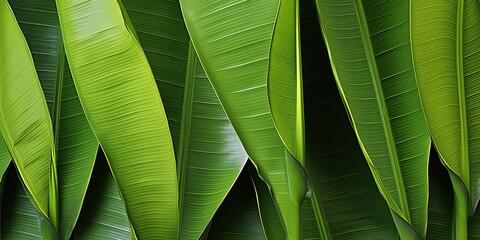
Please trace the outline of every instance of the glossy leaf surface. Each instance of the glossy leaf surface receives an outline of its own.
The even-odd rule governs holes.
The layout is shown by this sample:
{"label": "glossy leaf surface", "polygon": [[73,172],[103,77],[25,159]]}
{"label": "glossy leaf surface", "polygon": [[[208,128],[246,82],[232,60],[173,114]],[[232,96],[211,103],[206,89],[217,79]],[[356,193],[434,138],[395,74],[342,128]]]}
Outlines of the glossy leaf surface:
{"label": "glossy leaf surface", "polygon": [[279,210],[286,228],[288,237],[294,239],[299,237],[300,233],[299,207],[306,193],[305,176],[303,171],[296,160],[289,157],[274,127],[269,108],[266,89],[268,67],[269,47],[278,6],[278,1],[267,1],[263,2],[253,1],[235,2],[213,1],[208,4],[187,0],[181,2],[183,12],[186,24],[196,50],[208,76],[232,124],[240,138],[246,150],[258,169],[260,175],[269,185],[273,193],[276,205]]}

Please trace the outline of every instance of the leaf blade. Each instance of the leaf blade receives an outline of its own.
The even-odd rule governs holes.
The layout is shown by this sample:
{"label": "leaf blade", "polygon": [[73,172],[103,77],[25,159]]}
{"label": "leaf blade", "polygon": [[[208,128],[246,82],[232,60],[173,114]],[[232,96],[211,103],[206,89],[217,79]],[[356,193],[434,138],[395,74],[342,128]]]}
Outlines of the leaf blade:
{"label": "leaf blade", "polygon": [[[380,191],[394,213],[406,221],[396,221],[400,230],[406,222],[415,229],[417,236],[411,236],[411,231],[399,231],[411,237],[424,238],[426,233],[428,192],[427,175],[428,156],[430,144],[428,134],[415,84],[409,48],[409,4],[405,2],[394,6],[389,2],[376,3],[372,1],[316,1],[321,18],[322,26],[331,57],[331,61],[339,88],[352,120],[358,138],[376,181]],[[347,16],[340,20],[340,16]]]}
{"label": "leaf blade", "polygon": [[269,109],[266,88],[269,48],[271,36],[278,6],[278,1],[256,2],[245,1],[233,2],[217,1],[204,5],[194,1],[180,1],[187,27],[201,62],[232,124],[240,138],[249,156],[255,164],[261,176],[270,186],[287,230],[288,237],[294,239],[300,236],[300,224],[299,209],[306,192],[305,177],[303,170],[296,160],[289,157],[274,127]]}
{"label": "leaf blade", "polygon": [[0,75],[0,88],[2,92],[0,104],[0,124],[3,137],[26,187],[31,194],[35,205],[43,215],[49,216],[49,198],[54,196],[50,196],[50,190],[57,187],[51,185],[50,173],[54,155],[52,125],[45,100],[34,65],[33,60],[24,37],[7,2],[0,1],[0,10],[3,23],[0,32],[3,40],[0,44],[0,57],[3,70]]}
{"label": "leaf blade", "polygon": [[[174,151],[163,106],[151,71],[145,56],[138,42],[125,26],[121,11],[116,1],[84,2],[77,4],[73,1],[58,0],[57,4],[67,57],[70,65],[74,82],[82,105],[91,127],[105,153],[114,176],[117,182],[135,233],[138,238],[146,239],[157,238],[176,238],[178,226],[178,198]],[[150,193],[147,198],[142,193]]]}

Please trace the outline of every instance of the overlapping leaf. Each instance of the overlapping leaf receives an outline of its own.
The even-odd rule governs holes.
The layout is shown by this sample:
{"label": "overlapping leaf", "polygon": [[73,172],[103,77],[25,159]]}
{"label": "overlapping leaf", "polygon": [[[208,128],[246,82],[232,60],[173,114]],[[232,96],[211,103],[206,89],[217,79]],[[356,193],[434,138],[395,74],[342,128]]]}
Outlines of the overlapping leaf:
{"label": "overlapping leaf", "polygon": [[44,216],[50,216],[55,223],[56,221],[57,208],[56,203],[56,191],[53,137],[52,125],[49,115],[48,109],[28,46],[19,26],[6,0],[1,0],[0,5],[0,59],[0,104],[0,129],[6,144],[25,185],[35,205]]}
{"label": "overlapping leaf", "polygon": [[391,209],[401,237],[408,238],[424,238],[426,233],[427,217],[428,186],[427,173],[430,142],[422,111],[412,67],[409,38],[409,2],[344,0],[346,1],[318,0],[317,5],[324,34],[338,86],[347,108],[359,140],[379,189]]}
{"label": "overlapping leaf", "polygon": [[[304,92],[305,114],[306,166],[312,180],[313,189],[317,192],[328,229],[331,238],[347,240],[354,239],[396,239],[398,236],[387,205],[379,193],[350,123],[337,88],[328,57],[328,53],[323,41],[315,7],[313,2],[301,4],[301,13],[302,73]],[[302,208],[302,237],[314,239],[319,237],[319,227],[310,202],[309,204],[306,199]]]}
{"label": "overlapping leaf", "polygon": [[275,130],[268,104],[266,83],[267,84],[268,61],[270,49],[270,42],[279,2],[275,1],[240,1],[236,2],[224,1],[211,1],[207,3],[186,0],[181,2],[183,12],[186,24],[196,50],[208,76],[226,112],[241,140],[246,150],[258,169],[260,175],[269,185],[279,210],[289,238],[298,238],[300,234],[300,224],[299,209],[306,192],[305,175],[298,162],[289,156]]}
{"label": "overlapping leaf", "polygon": [[181,215],[180,228],[180,239],[197,239],[208,224],[235,181],[248,158],[241,144],[223,110],[197,58],[185,29],[178,2],[142,2],[127,0],[122,1],[132,25],[131,28],[135,30],[148,59],[155,77],[164,103],[176,151],[180,196],[179,203]]}
{"label": "overlapping leaf", "polygon": [[441,159],[448,169],[453,183],[455,198],[455,226],[457,239],[467,239],[467,217],[473,214],[480,199],[480,152],[477,146],[480,142],[478,120],[480,113],[478,109],[480,99],[478,78],[479,74],[480,44],[478,40],[480,32],[480,1],[413,1],[411,13],[412,48],[415,70],[425,114],[434,143]]}
{"label": "overlapping leaf", "polygon": [[1,216],[1,220],[2,224],[1,229],[1,238],[9,240],[22,239],[31,240],[29,239],[41,240],[42,238],[41,230],[39,225],[38,216],[38,211],[32,203],[25,192],[25,191],[17,176],[15,169],[4,175],[5,192],[9,197],[3,196]]}
{"label": "overlapping leaf", "polygon": [[59,232],[64,239],[68,239],[78,217],[90,178],[98,146],[97,140],[91,131],[82,109],[75,89],[64,53],[57,13],[54,0],[44,1],[40,0],[28,1],[11,0],[10,3],[31,50],[35,64],[50,111],[53,121],[57,154],[59,205]]}
{"label": "overlapping leaf", "polygon": [[151,71],[146,58],[138,42],[125,25],[119,4],[113,0],[97,2],[81,2],[66,0],[58,0],[57,5],[65,47],[73,78],[81,103],[91,127],[103,149],[118,185],[134,230],[137,237],[142,239],[163,238],[176,238],[178,230],[178,193],[173,146],[163,106]]}

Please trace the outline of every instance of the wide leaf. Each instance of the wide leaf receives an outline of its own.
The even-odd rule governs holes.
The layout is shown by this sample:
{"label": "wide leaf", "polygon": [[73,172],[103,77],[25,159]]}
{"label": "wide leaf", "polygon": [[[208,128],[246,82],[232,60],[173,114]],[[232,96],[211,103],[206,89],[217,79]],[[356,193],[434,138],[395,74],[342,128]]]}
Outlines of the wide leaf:
{"label": "wide leaf", "polygon": [[[181,16],[180,6],[178,2],[142,2],[131,0],[122,0],[123,6],[128,14],[127,23],[128,27],[135,31],[150,64],[163,100],[171,131],[177,158],[177,168],[179,183],[180,226],[179,239],[197,239],[208,224],[235,181],[248,158],[241,143],[236,135],[219,102],[216,95],[207,78],[192,46]],[[162,14],[152,14],[154,12]]]}
{"label": "wide leaf", "polygon": [[118,3],[114,0],[81,2],[70,0],[58,0],[57,5],[67,58],[70,66],[74,82],[85,114],[91,127],[106,155],[114,177],[117,182],[136,236],[141,239],[152,239],[157,238],[176,239],[178,230],[178,193],[174,151],[165,113],[152,73],[141,47],[133,34],[127,29]]}
{"label": "wide leaf", "polygon": [[353,0],[316,0],[326,42],[338,87],[347,108],[360,143],[368,162],[380,192],[389,205],[401,237],[406,239],[425,238],[427,222],[428,180],[427,176],[430,141],[426,124],[422,112],[411,61],[409,31],[409,1],[398,2],[388,1],[381,2]]}
{"label": "wide leaf", "polygon": [[[341,240],[362,239],[378,240],[398,238],[398,234],[393,223],[388,206],[378,191],[373,178],[357,140],[336,85],[332,69],[329,63],[329,56],[322,37],[314,2],[307,2],[301,5],[301,24],[302,76],[304,89],[306,156],[305,166],[312,182],[312,187],[317,193],[329,234],[331,238]],[[302,237],[313,239],[320,237],[319,225],[313,211],[312,201],[305,200],[302,207]]]}
{"label": "wide leaf", "polygon": [[268,60],[274,23],[277,17],[278,1],[245,1],[241,2],[221,1],[212,1],[207,4],[196,1],[186,0],[181,2],[183,12],[188,31],[201,62],[231,122],[242,142],[249,156],[255,164],[261,177],[267,182],[273,195],[287,233],[287,237],[291,239],[299,239],[300,231],[300,205],[306,194],[306,178],[300,165],[286,150],[274,127],[267,97],[267,86]]}
{"label": "wide leaf", "polygon": [[455,197],[455,226],[457,239],[467,239],[467,217],[474,213],[480,199],[480,149],[476,146],[480,145],[480,129],[478,125],[480,96],[478,79],[479,75],[480,44],[478,40],[480,32],[480,2],[475,0],[468,1],[412,1],[411,15],[412,47],[415,70],[425,114],[432,137],[441,160],[448,170],[453,184]]}

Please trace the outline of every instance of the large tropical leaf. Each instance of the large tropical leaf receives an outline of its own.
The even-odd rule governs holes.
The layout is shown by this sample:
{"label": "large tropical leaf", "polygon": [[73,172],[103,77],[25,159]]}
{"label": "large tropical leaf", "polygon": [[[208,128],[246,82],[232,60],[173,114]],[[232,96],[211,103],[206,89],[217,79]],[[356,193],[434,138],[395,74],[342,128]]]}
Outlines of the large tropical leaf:
{"label": "large tropical leaf", "polygon": [[304,130],[303,107],[303,95],[301,67],[300,11],[299,1],[295,0],[283,0],[280,4],[273,34],[270,52],[268,74],[268,91],[270,107],[276,128],[281,138],[294,157],[303,164],[305,160],[305,143]]}
{"label": "large tropical leaf", "polygon": [[61,35],[55,3],[55,0],[34,0],[30,1],[12,0],[8,1],[24,34],[32,54],[35,65],[50,112],[53,118],[55,114],[55,108],[60,107],[55,102],[58,92],[58,84],[62,82],[57,81],[63,74],[62,70],[65,57],[64,58],[63,46],[61,40]]}
{"label": "large tropical leaf", "polygon": [[360,143],[369,164],[378,187],[390,208],[401,237],[408,239],[425,238],[427,221],[428,181],[427,176],[430,141],[422,112],[413,70],[409,45],[409,1],[386,1],[334,0],[317,0],[317,5],[325,38],[338,86],[349,113]]}
{"label": "large tropical leaf", "polygon": [[[312,183],[312,187],[317,193],[331,238],[348,240],[353,239],[361,240],[366,239],[396,239],[398,236],[387,205],[379,193],[350,123],[337,88],[329,62],[327,50],[323,42],[314,3],[308,1],[301,5],[301,17],[302,71],[305,109],[306,167]],[[302,209],[302,230],[304,239],[319,239],[319,225],[312,209],[312,202],[305,200]]]}
{"label": "large tropical leaf", "polygon": [[49,115],[48,109],[28,46],[19,26],[6,0],[1,0],[0,5],[0,40],[0,69],[3,69],[0,73],[0,129],[6,144],[25,185],[35,205],[43,215],[51,218],[55,224],[57,223],[56,182],[52,125]]}
{"label": "large tropical leaf", "polygon": [[126,28],[120,8],[115,0],[78,2],[70,0],[58,0],[57,5],[66,53],[74,81],[81,103],[91,127],[106,155],[114,177],[117,182],[136,236],[141,239],[163,238],[168,239],[176,238],[178,230],[178,194],[174,152],[167,121],[160,97],[154,81],[154,78],[142,49],[132,33]]}
{"label": "large tropical leaf", "polygon": [[89,186],[81,214],[73,235],[73,239],[91,239],[114,240],[127,240],[131,239],[131,229],[125,207],[123,203],[116,183],[110,172],[107,162],[103,153],[99,152],[97,158],[92,176],[92,180]]}
{"label": "large tropical leaf", "polygon": [[31,50],[35,64],[53,120],[55,137],[55,147],[57,151],[57,159],[59,207],[59,230],[61,237],[68,240],[79,214],[93,167],[98,145],[97,141],[91,131],[82,109],[75,89],[64,53],[57,13],[54,0],[37,0],[31,1],[11,0],[10,3]]}
{"label": "large tropical leaf", "polygon": [[185,118],[190,118],[189,125],[183,128],[190,133],[182,133],[183,142],[180,150],[183,155],[179,155],[178,161],[182,161],[179,171],[180,194],[184,195],[180,199],[180,205],[182,213],[180,239],[195,239],[199,237],[204,229],[208,224],[235,181],[248,158],[241,143],[226,116],[200,64],[197,59],[193,77],[188,84],[192,84],[192,98],[190,102],[191,106],[186,106],[191,115]]}
{"label": "large tropical leaf", "polygon": [[480,32],[480,2],[473,0],[465,1],[412,1],[411,17],[412,47],[415,70],[425,114],[432,137],[441,160],[448,169],[453,184],[455,196],[455,223],[457,239],[467,239],[467,217],[473,214],[480,199],[480,151],[477,146],[480,142],[480,129],[478,125],[480,95],[478,90],[479,84],[478,80],[479,74],[480,44],[478,40]]}
{"label": "large tropical leaf", "polygon": [[303,170],[297,161],[289,155],[275,130],[268,103],[266,86],[267,82],[268,62],[273,26],[277,15],[278,1],[242,1],[238,2],[224,1],[211,1],[207,3],[196,1],[185,0],[181,2],[183,12],[186,24],[193,43],[208,77],[212,83],[226,112],[250,157],[255,164],[262,178],[268,183],[285,226],[288,238],[295,239],[299,238],[300,232],[300,222],[299,209],[306,192],[306,182]]}
{"label": "large tropical leaf", "polygon": [[226,116],[197,58],[186,31],[181,14],[178,2],[156,2],[123,0],[123,4],[128,14],[127,24],[131,20],[131,28],[135,30],[156,78],[172,131],[172,135],[177,157],[177,167],[179,183],[180,229],[180,239],[197,239],[208,224],[235,181],[248,158],[240,142]]}

